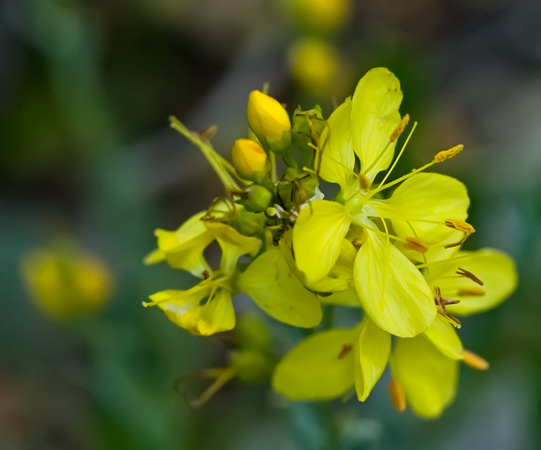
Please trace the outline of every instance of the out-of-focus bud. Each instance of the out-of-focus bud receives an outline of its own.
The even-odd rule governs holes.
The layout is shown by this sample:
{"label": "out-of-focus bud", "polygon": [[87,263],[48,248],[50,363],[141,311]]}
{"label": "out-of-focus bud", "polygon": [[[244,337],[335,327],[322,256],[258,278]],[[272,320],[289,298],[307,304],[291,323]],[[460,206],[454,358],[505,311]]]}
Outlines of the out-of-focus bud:
{"label": "out-of-focus bud", "polygon": [[282,141],[283,135],[291,129],[291,123],[287,112],[279,102],[273,98],[257,90],[253,90],[250,94],[247,107],[247,116],[249,125],[251,129],[261,142],[267,142],[267,139],[277,142]]}
{"label": "out-of-focus bud", "polygon": [[93,313],[99,311],[110,297],[112,285],[112,279],[109,269],[101,259],[94,255],[73,247],[63,246],[57,249],[48,249],[42,248],[33,250],[23,256],[21,266],[23,278],[26,284],[31,297],[37,307],[46,315],[53,319],[61,320]]}
{"label": "out-of-focus bud", "polygon": [[257,143],[248,139],[237,139],[234,144],[231,151],[231,156],[233,164],[239,175],[243,178],[254,181],[260,179],[269,170],[267,155],[263,148]]}
{"label": "out-of-focus bud", "polygon": [[287,3],[291,8],[295,21],[302,27],[312,32],[327,33],[333,32],[344,24],[350,15],[352,7],[352,0],[294,0]]}
{"label": "out-of-focus bud", "polygon": [[330,45],[322,39],[314,38],[305,38],[294,43],[291,48],[289,55],[289,61],[292,75],[296,83],[304,90],[313,95],[322,96],[332,94],[342,83],[342,68],[344,65],[338,52]]}
{"label": "out-of-focus bud", "polygon": [[242,203],[248,211],[253,212],[261,212],[265,210],[269,205],[272,198],[272,194],[269,190],[262,186],[257,184],[253,184],[246,189],[247,198],[242,200]]}
{"label": "out-of-focus bud", "polygon": [[264,380],[269,377],[272,370],[273,365],[267,353],[254,349],[239,349],[231,353],[231,366],[234,370],[234,372],[239,380],[246,383],[257,383]]}
{"label": "out-of-focus bud", "polygon": [[262,350],[268,350],[271,341],[270,334],[268,329],[257,315],[252,313],[248,313],[238,318],[238,319],[234,332],[235,339],[240,347],[255,348]]}

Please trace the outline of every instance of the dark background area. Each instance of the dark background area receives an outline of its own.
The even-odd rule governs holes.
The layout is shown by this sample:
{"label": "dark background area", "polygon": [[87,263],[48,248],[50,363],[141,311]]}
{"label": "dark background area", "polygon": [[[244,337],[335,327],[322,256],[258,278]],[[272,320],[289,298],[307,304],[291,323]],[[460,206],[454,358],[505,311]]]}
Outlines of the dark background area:
{"label": "dark background area", "polygon": [[[232,449],[325,449],[331,421],[339,432],[339,449],[540,449],[541,353],[541,281],[541,2],[504,0],[377,0],[354,2],[347,19],[331,33],[306,23],[311,14],[295,15],[287,3],[259,0],[4,0],[0,5],[0,278],[3,289],[0,322],[0,449]],[[420,123],[398,168],[404,173],[430,159],[436,152],[462,142],[467,150],[439,169],[466,182],[472,201],[470,220],[478,231],[468,242],[469,248],[494,247],[510,253],[517,263],[521,283],[512,298],[492,312],[465,319],[461,335],[466,346],[491,361],[491,371],[479,373],[462,367],[458,398],[439,421],[430,422],[394,411],[386,394],[387,374],[366,403],[290,404],[271,392],[268,381],[252,386],[233,381],[200,410],[191,409],[184,398],[197,396],[207,384],[193,379],[173,388],[175,380],[195,370],[224,365],[228,348],[223,338],[195,338],[167,321],[157,309],[143,309],[141,303],[153,292],[168,288],[187,288],[194,280],[163,265],[145,267],[141,260],[155,245],[154,228],[173,229],[224,191],[199,151],[167,126],[172,114],[197,131],[216,123],[219,130],[212,143],[226,156],[235,138],[247,135],[245,107],[249,91],[270,83],[270,93],[293,110],[300,103],[306,110],[319,102],[328,116],[333,104],[353,92],[357,80],[373,66],[386,66],[400,77],[405,98],[401,111]],[[107,262],[114,279],[114,290],[105,309],[97,316],[62,322],[47,320],[30,302],[19,267],[24,253],[66,235]],[[329,85],[317,91],[303,81],[294,50],[306,38],[320,39],[333,50],[333,72]],[[294,331],[263,318],[274,334],[273,348],[278,356],[296,336]]]}

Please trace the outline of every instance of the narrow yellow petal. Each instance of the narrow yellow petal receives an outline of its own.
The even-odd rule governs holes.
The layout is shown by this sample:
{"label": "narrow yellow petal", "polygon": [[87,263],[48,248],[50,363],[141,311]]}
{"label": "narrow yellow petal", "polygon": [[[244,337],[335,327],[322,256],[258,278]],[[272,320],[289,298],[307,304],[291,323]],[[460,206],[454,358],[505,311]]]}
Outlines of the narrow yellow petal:
{"label": "narrow yellow petal", "polygon": [[415,413],[425,418],[437,418],[454,398],[458,381],[459,361],[449,358],[439,351],[424,334],[410,339],[397,339],[391,358],[391,367],[393,376],[403,387],[406,397],[407,403]]}
{"label": "narrow yellow petal", "polygon": [[261,247],[261,242],[258,238],[245,236],[241,234],[231,226],[221,222],[205,221],[205,225],[218,242],[222,251],[222,256],[220,266],[221,270],[225,273],[230,274],[234,273],[238,259],[243,255],[249,254],[254,257]]}
{"label": "narrow yellow petal", "polygon": [[356,333],[350,329],[336,329],[318,333],[307,338],[295,347],[280,361],[275,370],[272,380],[273,389],[293,400],[322,400],[336,398],[346,393],[354,385],[353,372],[353,349]]}
{"label": "narrow yellow petal", "polygon": [[332,201],[316,200],[307,205],[300,213],[293,231],[293,242],[295,258],[297,266],[305,275],[308,284],[314,283],[325,277],[335,264],[339,257],[342,241],[346,235],[350,225],[351,220],[344,205]]}
{"label": "narrow yellow petal", "polygon": [[355,384],[357,396],[360,401],[365,401],[384,371],[388,361],[391,348],[391,335],[377,326],[366,316],[360,326],[358,339],[355,348],[354,366],[355,374]]}
{"label": "narrow yellow petal", "polygon": [[197,329],[200,334],[206,336],[219,332],[229,331],[234,328],[236,320],[230,292],[225,289],[218,289],[213,297],[208,300],[201,308],[197,325]]}
{"label": "narrow yellow petal", "polygon": [[296,276],[290,269],[280,250],[273,248],[263,253],[254,260],[243,273],[237,277],[237,286],[239,290],[247,294],[268,314],[277,320],[294,326],[308,328],[315,327],[320,323],[322,316],[321,305],[316,295],[307,290]]}
{"label": "narrow yellow petal", "polygon": [[396,142],[391,142],[391,136],[401,120],[398,110],[402,100],[402,93],[399,80],[387,68],[373,68],[358,83],[352,101],[351,116],[351,123],[353,143],[353,147],[361,163],[361,171],[371,182],[379,172],[389,167],[393,157]]}
{"label": "narrow yellow petal", "polygon": [[452,359],[463,359],[463,348],[462,343],[454,327],[442,315],[438,314],[432,324],[425,332],[426,337],[446,356]]}
{"label": "narrow yellow petal", "polygon": [[213,236],[204,225],[201,219],[205,214],[205,212],[200,212],[190,218],[175,231],[169,231],[158,229],[155,233],[157,237],[159,250],[165,254],[165,258],[167,262],[171,267],[188,271],[197,277],[202,278],[202,274],[205,270],[211,271],[203,255],[204,250],[213,241]]}
{"label": "narrow yellow petal", "polygon": [[353,245],[347,239],[343,239],[342,242],[339,256],[334,266],[326,277],[314,283],[309,284],[307,283],[308,288],[315,292],[327,293],[342,292],[353,288],[353,266],[357,251]]}
{"label": "narrow yellow petal", "polygon": [[354,281],[363,309],[380,328],[394,335],[402,337],[412,337],[426,330],[433,321],[436,315],[436,308],[433,295],[427,283],[417,268],[393,245],[384,237],[369,231],[365,230],[367,238],[358,253],[354,268]]}
{"label": "narrow yellow petal", "polygon": [[[494,308],[510,296],[517,286],[517,274],[514,262],[508,255],[497,250],[487,248],[474,252],[459,252],[457,256],[463,256],[470,255],[470,257],[436,265],[429,268],[425,276],[430,285],[440,287],[442,297],[460,300],[460,303],[447,306],[447,310],[453,314],[466,315],[482,312]],[[457,275],[458,269],[463,269],[471,273],[483,283],[482,287],[469,277]],[[477,295],[471,295],[474,291]]]}
{"label": "narrow yellow petal", "polygon": [[337,107],[329,118],[321,136],[320,142],[322,147],[316,157],[316,168],[321,178],[326,181],[339,184],[343,189],[348,186],[354,179],[354,174],[353,170],[355,162],[355,156],[352,143],[350,118],[351,112],[351,100],[346,98],[346,101]]}

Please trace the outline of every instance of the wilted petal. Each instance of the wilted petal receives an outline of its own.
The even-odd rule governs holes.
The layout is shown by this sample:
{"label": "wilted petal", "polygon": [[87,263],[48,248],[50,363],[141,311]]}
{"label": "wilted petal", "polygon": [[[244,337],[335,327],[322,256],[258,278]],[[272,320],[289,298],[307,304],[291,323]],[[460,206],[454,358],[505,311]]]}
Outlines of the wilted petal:
{"label": "wilted petal", "polygon": [[395,142],[390,142],[391,135],[401,120],[398,110],[402,100],[402,94],[399,81],[387,68],[373,68],[358,83],[352,100],[351,117],[351,123],[353,143],[353,147],[361,163],[361,171],[371,182],[379,172],[387,168],[392,160],[394,153]]}
{"label": "wilted petal", "polygon": [[270,316],[282,322],[295,326],[309,328],[317,326],[320,322],[322,317],[321,305],[316,296],[305,288],[295,274],[291,271],[280,250],[275,248],[265,252],[253,261],[243,273],[237,277],[237,286],[239,290],[247,294]]}
{"label": "wilted petal", "polygon": [[391,367],[393,375],[403,386],[407,402],[414,412],[425,418],[437,418],[445,408],[454,398],[458,381],[459,361],[449,358],[439,351],[424,334],[410,339],[397,339],[391,358]]}
{"label": "wilted petal", "polygon": [[355,384],[357,395],[359,401],[365,401],[384,371],[388,361],[391,347],[391,335],[377,326],[366,316],[360,326],[358,339],[355,346],[354,366],[355,374]]}
{"label": "wilted petal", "polygon": [[435,318],[436,312],[434,297],[427,283],[417,268],[393,245],[384,237],[369,231],[365,230],[367,238],[365,242],[361,247],[356,258],[354,270],[354,281],[363,309],[379,327],[394,335],[402,337],[412,337],[426,330]]}
{"label": "wilted petal", "polygon": [[300,212],[293,231],[293,242],[295,258],[297,266],[305,275],[308,284],[315,283],[327,275],[335,264],[340,254],[341,243],[348,231],[351,221],[345,206],[337,202],[322,200],[315,200],[308,205]]}
{"label": "wilted petal", "polygon": [[272,381],[273,388],[278,392],[293,400],[320,400],[331,399],[342,395],[354,386],[353,371],[353,349],[356,333],[350,329],[336,329],[318,333],[307,338],[295,347],[280,361],[275,370]]}

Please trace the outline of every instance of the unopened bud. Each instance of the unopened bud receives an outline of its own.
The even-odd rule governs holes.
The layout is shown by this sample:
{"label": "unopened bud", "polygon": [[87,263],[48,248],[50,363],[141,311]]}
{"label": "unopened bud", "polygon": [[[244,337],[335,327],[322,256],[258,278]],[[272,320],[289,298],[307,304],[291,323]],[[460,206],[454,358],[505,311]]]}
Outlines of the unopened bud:
{"label": "unopened bud", "polygon": [[276,142],[281,142],[283,133],[291,129],[291,123],[288,114],[281,104],[273,98],[257,90],[253,90],[250,94],[247,107],[247,115],[249,126],[254,133],[262,142],[266,142],[266,137]]}
{"label": "unopened bud", "polygon": [[257,184],[253,184],[247,188],[247,198],[243,199],[242,203],[248,211],[253,212],[261,212],[265,210],[269,205],[272,198],[272,194],[269,190],[262,186]]}
{"label": "unopened bud", "polygon": [[264,175],[268,167],[267,164],[267,154],[260,145],[253,141],[248,139],[237,139],[234,144],[231,151],[231,156],[233,164],[239,175],[243,178],[250,180],[254,180]]}

